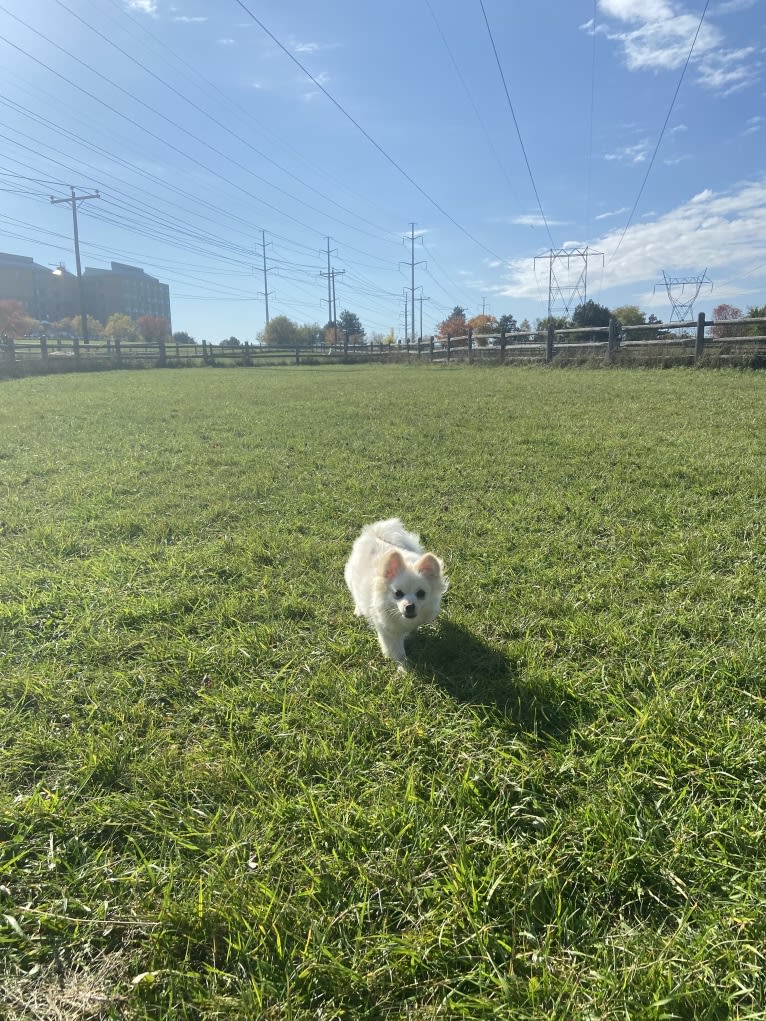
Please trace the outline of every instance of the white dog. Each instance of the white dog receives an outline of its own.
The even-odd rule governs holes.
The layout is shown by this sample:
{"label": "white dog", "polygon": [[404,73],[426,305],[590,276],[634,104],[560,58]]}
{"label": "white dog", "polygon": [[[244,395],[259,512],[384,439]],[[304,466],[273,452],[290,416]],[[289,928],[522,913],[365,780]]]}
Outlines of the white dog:
{"label": "white dog", "polygon": [[344,577],[354,600],[356,615],[364,616],[376,631],[383,654],[403,666],[405,655],[404,638],[421,625],[432,622],[439,612],[442,597],[448,586],[442,561],[421,546],[418,535],[408,532],[397,517],[367,525],[354,543],[351,554],[345,566]]}

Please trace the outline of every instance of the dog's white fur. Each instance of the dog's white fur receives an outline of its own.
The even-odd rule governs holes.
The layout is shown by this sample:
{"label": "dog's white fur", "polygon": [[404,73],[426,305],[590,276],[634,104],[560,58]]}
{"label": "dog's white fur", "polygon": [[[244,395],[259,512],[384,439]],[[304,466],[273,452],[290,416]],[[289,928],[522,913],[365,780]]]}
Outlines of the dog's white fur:
{"label": "dog's white fur", "polygon": [[409,532],[397,517],[367,525],[354,543],[351,554],[345,566],[344,577],[354,600],[356,615],[364,616],[376,631],[383,654],[403,666],[406,656],[404,642],[406,637],[420,626],[434,620],[439,611],[442,597],[448,587],[443,561],[423,548],[418,535]]}

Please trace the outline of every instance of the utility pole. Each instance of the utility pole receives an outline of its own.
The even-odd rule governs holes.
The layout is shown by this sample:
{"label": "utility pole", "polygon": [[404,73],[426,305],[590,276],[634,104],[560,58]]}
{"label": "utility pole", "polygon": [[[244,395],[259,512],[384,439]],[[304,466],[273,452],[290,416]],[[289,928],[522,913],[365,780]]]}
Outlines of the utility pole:
{"label": "utility pole", "polygon": [[[409,263],[411,271],[411,283],[410,287],[411,301],[410,305],[411,309],[411,334],[413,341],[415,338],[415,266],[423,264],[425,260],[416,263],[414,255],[415,243],[416,238],[415,231],[415,223],[411,221],[411,230],[409,235],[405,235],[403,240],[410,240],[411,244],[411,258]],[[406,315],[405,317],[405,340],[408,331]]]}
{"label": "utility pole", "polygon": [[50,196],[51,204],[67,203],[72,205],[74,245],[76,264],[81,325],[83,340],[87,343],[89,339],[83,289],[79,245],[79,239],[77,215],[77,203],[82,201],[101,197],[99,192],[83,195],[77,195],[74,187],[70,186],[71,197],[67,198],[57,198]]}
{"label": "utility pole", "polygon": [[267,282],[266,247],[267,247],[265,240],[265,231],[262,230],[262,244],[263,266],[264,289],[265,307],[265,317],[266,325],[268,326],[270,320],[269,315],[269,303],[268,305],[269,294]]}
{"label": "utility pole", "polygon": [[330,239],[328,236],[327,241],[327,273],[320,272],[321,277],[327,276],[328,286],[328,313],[329,319],[333,324],[333,331],[334,345],[337,346],[338,337],[337,320],[335,298],[335,276],[345,274],[345,270],[339,271],[331,268],[331,260]]}
{"label": "utility pole", "polygon": [[422,340],[423,334],[423,300],[430,300],[430,297],[425,297],[422,293],[419,297],[420,307],[420,322],[419,339]]}

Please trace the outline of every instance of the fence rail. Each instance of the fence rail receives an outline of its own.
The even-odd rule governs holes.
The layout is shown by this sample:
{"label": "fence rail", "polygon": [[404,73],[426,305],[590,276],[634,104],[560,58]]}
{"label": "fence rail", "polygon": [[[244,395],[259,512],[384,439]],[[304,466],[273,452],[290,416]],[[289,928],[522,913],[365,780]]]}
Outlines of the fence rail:
{"label": "fence rail", "polygon": [[[138,341],[25,338],[18,341],[4,336],[0,345],[0,375],[15,376],[33,373],[138,366],[216,366],[317,365],[322,363],[420,361],[445,364],[456,362],[522,364],[538,362],[565,364],[580,361],[603,362],[615,364],[734,364],[766,367],[766,317],[710,322],[702,312],[695,321],[622,327],[615,319],[607,326],[474,335],[470,329],[465,336],[440,338],[430,337],[393,345],[343,343],[337,346],[289,347],[274,348],[250,344],[235,346],[202,344],[182,345],[172,341],[153,343]],[[741,331],[746,327],[754,329],[753,335]]]}

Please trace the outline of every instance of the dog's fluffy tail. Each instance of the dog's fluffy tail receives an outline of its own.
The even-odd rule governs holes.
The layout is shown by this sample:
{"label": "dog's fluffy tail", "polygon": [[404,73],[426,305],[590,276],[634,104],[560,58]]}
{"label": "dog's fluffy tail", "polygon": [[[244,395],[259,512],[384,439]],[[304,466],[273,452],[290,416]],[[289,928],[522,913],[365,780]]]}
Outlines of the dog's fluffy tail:
{"label": "dog's fluffy tail", "polygon": [[365,532],[384,542],[417,552],[421,549],[419,536],[408,531],[399,518],[394,517],[376,522],[366,527]]}

